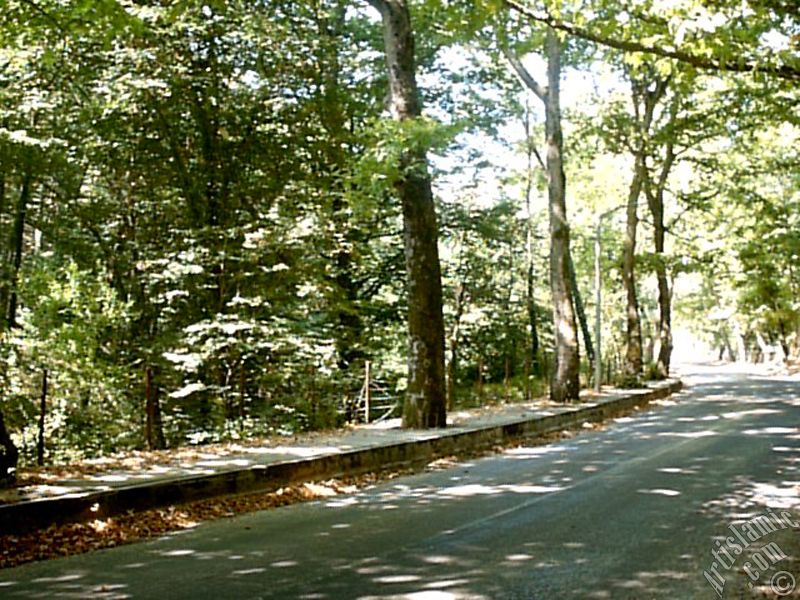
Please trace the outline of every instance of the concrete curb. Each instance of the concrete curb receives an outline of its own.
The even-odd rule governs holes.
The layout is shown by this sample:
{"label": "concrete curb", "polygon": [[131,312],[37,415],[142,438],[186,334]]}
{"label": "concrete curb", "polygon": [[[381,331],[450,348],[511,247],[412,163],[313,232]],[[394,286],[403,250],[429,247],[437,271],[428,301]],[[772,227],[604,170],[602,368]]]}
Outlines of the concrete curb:
{"label": "concrete curb", "polygon": [[149,483],[141,483],[102,491],[0,505],[0,532],[17,534],[58,524],[104,518],[131,510],[142,510],[226,495],[260,491],[270,492],[288,484],[425,464],[436,458],[467,451],[481,451],[512,440],[538,436],[588,422],[597,422],[629,411],[657,399],[664,398],[681,389],[682,384],[678,379],[652,384],[648,389],[625,391],[622,396],[579,404],[565,411],[549,415],[510,420],[499,424],[462,427],[455,431],[445,429],[422,432],[420,439],[377,445],[339,453],[252,466],[212,474],[178,478]]}

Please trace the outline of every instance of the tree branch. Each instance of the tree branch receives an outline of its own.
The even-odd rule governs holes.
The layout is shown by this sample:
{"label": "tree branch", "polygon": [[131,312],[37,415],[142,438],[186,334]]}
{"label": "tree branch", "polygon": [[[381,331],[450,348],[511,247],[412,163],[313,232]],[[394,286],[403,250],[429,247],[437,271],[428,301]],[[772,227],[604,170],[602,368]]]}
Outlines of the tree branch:
{"label": "tree branch", "polygon": [[700,56],[681,50],[669,48],[663,48],[647,45],[636,41],[616,39],[597,34],[574,24],[565,22],[556,18],[544,11],[537,11],[515,0],[503,0],[506,6],[531,20],[542,23],[576,37],[602,45],[627,52],[651,54],[677,60],[703,70],[722,71],[746,73],[762,73],[789,80],[800,80],[800,68],[785,64],[775,66],[771,65],[760,65],[756,63],[743,61],[737,62],[730,62]]}
{"label": "tree branch", "polygon": [[546,172],[547,170],[545,163],[541,155],[535,145],[531,144],[531,149],[533,154],[536,158],[538,163],[542,169]]}
{"label": "tree branch", "polygon": [[547,90],[536,81],[527,70],[516,55],[515,55],[504,46],[502,46],[501,50],[514,70],[522,81],[542,102],[546,102]]}

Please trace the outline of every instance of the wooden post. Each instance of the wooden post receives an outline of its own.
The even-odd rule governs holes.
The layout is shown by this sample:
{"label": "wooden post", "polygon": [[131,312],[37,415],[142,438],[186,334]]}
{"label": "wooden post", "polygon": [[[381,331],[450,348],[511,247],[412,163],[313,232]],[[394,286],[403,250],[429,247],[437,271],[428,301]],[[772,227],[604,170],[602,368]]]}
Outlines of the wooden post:
{"label": "wooden post", "polygon": [[365,402],[364,415],[365,423],[370,423],[371,390],[371,365],[370,361],[365,361]]}
{"label": "wooden post", "polygon": [[48,387],[48,370],[44,368],[42,378],[42,383],[40,401],[40,412],[38,426],[37,453],[37,466],[44,466],[45,442],[45,429],[46,403]]}

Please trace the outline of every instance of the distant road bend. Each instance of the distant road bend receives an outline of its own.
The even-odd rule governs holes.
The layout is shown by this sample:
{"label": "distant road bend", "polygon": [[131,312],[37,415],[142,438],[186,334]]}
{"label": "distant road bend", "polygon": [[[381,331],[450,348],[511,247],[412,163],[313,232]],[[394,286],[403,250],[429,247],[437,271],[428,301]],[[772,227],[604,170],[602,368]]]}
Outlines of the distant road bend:
{"label": "distant road bend", "polygon": [[[681,369],[687,390],[640,413],[550,445],[523,447],[442,470],[397,479],[354,495],[287,507],[212,523],[156,541],[0,571],[0,596],[7,598],[55,597],[361,599],[409,598],[414,600],[608,598],[704,598],[729,597],[777,597],[770,587],[773,577],[800,577],[798,530],[778,530],[751,546],[727,570],[717,563],[717,590],[706,580],[718,543],[731,533],[729,528],[771,508],[800,517],[800,378],[767,375],[732,367],[691,366]],[[766,542],[773,542],[787,555],[753,579],[741,566]],[[786,597],[799,597],[785,586]]]}

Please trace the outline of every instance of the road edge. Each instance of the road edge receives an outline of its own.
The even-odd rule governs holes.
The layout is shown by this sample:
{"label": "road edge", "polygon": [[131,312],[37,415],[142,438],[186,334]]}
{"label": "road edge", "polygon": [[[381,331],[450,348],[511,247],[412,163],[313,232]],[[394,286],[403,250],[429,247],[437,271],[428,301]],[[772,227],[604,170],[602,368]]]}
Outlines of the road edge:
{"label": "road edge", "polygon": [[178,478],[151,483],[142,483],[107,490],[0,505],[0,531],[4,534],[20,534],[54,525],[101,519],[133,510],[145,510],[222,496],[258,492],[271,492],[287,485],[337,477],[419,466],[441,457],[487,450],[512,441],[538,437],[587,423],[594,423],[627,413],[679,391],[684,386],[678,378],[651,383],[646,389],[626,390],[617,396],[580,403],[554,414],[512,419],[498,424],[421,431],[417,439],[382,444],[320,456],[245,467],[218,473]]}

